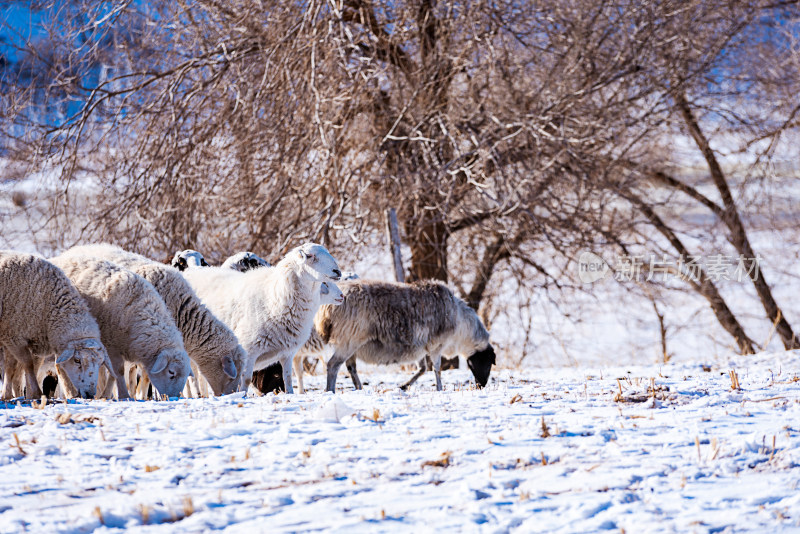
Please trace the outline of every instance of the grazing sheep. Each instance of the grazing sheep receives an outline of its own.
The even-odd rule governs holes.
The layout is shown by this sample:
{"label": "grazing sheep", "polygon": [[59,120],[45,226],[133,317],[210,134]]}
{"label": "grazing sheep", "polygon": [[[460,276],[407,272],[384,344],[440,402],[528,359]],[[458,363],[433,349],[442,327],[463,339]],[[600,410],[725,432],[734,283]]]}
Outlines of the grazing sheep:
{"label": "grazing sheep", "polygon": [[101,332],[86,303],[69,279],[57,266],[36,255],[0,250],[0,346],[5,356],[5,373],[2,397],[7,400],[13,396],[16,371],[24,373],[28,398],[38,398],[42,394],[36,375],[36,369],[44,357],[55,352],[54,364],[66,394],[71,396],[94,397],[101,364],[111,369],[109,357],[101,341]]}
{"label": "grazing sheep", "polygon": [[106,243],[74,247],[66,252],[65,256],[95,257],[111,261],[140,275],[153,285],[165,303],[183,337],[184,345],[193,364],[193,371],[199,371],[202,376],[195,375],[196,380],[206,379],[214,395],[230,394],[242,386],[242,373],[246,359],[246,354],[235,335],[227,325],[216,317],[201,301],[185,278],[176,269]]}
{"label": "grazing sheep", "polygon": [[245,375],[248,386],[254,369],[261,369],[274,362],[281,362],[287,393],[292,393],[291,376],[291,363],[293,355],[308,338],[319,303],[320,282],[338,280],[342,275],[335,260],[323,246],[311,243],[293,249],[274,267],[257,269],[242,273],[217,267],[185,270],[184,275],[207,306],[234,331],[247,353]]}
{"label": "grazing sheep", "polygon": [[327,391],[335,391],[337,372],[345,361],[358,390],[361,385],[356,373],[355,358],[374,364],[420,362],[421,371],[401,387],[408,388],[426,369],[425,356],[430,355],[433,361],[437,390],[442,390],[440,370],[442,356],[465,355],[478,385],[483,387],[487,382],[495,356],[487,331],[475,312],[441,282],[425,281],[410,284],[373,281],[353,281],[340,284],[346,301],[340,306],[323,306],[315,318],[315,326],[323,341],[334,349],[327,367]]}
{"label": "grazing sheep", "polygon": [[[162,394],[173,398],[180,393],[190,372],[189,358],[184,348],[182,337],[163,301],[153,286],[144,278],[113,263],[96,258],[72,256],[60,256],[49,260],[62,269],[85,299],[100,328],[101,338],[108,351],[114,371],[119,399],[131,398],[125,383],[125,361],[139,363],[146,371],[155,388]],[[105,395],[110,395],[110,379],[106,387]]]}
{"label": "grazing sheep", "polygon": [[271,267],[271,264],[262,258],[249,251],[242,252],[239,252],[226,259],[221,267],[235,270],[240,272],[244,272],[263,267]]}
{"label": "grazing sheep", "polygon": [[191,268],[208,266],[208,264],[202,255],[202,254],[194,250],[188,249],[177,253],[176,253],[170,263],[171,266],[181,271]]}

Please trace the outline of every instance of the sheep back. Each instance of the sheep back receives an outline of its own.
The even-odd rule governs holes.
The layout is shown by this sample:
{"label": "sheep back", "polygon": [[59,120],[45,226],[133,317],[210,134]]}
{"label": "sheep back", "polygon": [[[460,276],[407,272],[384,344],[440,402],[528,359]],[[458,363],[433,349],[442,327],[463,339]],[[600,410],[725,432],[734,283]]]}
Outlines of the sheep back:
{"label": "sheep back", "polygon": [[36,354],[55,352],[59,353],[66,349],[70,342],[82,339],[102,339],[97,323],[90,313],[86,302],[65,274],[55,265],[36,255],[0,250],[0,343],[15,346],[27,345]]}
{"label": "sheep back", "polygon": [[149,368],[156,356],[163,350],[174,349],[184,350],[182,338],[162,299],[152,285],[140,276],[108,261],[94,258],[57,257],[50,260],[63,270],[85,299],[100,328],[102,340],[108,350],[122,355],[125,359],[141,363]]}

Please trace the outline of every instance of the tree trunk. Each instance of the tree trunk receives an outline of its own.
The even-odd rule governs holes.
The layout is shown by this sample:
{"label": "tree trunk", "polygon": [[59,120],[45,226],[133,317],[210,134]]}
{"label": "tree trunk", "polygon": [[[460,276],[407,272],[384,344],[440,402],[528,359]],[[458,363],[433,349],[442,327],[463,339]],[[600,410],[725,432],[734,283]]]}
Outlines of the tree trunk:
{"label": "tree trunk", "polygon": [[477,312],[483,298],[486,288],[494,270],[496,264],[510,256],[508,249],[504,247],[506,241],[502,236],[498,236],[495,240],[488,245],[485,251],[482,261],[478,266],[474,283],[466,299],[469,306]]}
{"label": "tree trunk", "polygon": [[776,329],[786,349],[800,348],[800,342],[785,317],[774,298],[770,288],[762,273],[757,270],[756,257],[750,243],[744,226],[741,220],[730,189],[724,174],[714,152],[699,125],[685,95],[681,93],[676,100],[677,104],[683,118],[691,134],[707,163],[713,181],[720,194],[724,208],[722,220],[729,230],[729,240],[742,257],[747,272],[757,272],[756,277],[750,277],[756,289],[757,293],[769,319],[776,325]]}
{"label": "tree trunk", "polygon": [[433,279],[448,282],[447,257],[447,242],[449,235],[445,222],[440,221],[433,221],[421,227],[416,235],[407,231],[407,235],[412,255],[411,280],[424,280]]}
{"label": "tree trunk", "polygon": [[396,282],[405,282],[404,268],[402,264],[401,247],[397,217],[395,208],[390,208],[385,211],[386,228],[387,240],[389,243],[395,274]]}

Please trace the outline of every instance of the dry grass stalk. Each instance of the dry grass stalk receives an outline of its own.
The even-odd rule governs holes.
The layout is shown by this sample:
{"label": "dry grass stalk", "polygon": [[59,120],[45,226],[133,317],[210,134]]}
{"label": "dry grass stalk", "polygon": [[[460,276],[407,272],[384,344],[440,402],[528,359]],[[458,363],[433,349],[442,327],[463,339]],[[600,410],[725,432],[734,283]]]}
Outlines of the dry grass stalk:
{"label": "dry grass stalk", "polygon": [[711,445],[712,449],[712,453],[710,458],[708,459],[711,460],[715,460],[718,455],[720,451],[720,450],[717,438],[713,438]]}
{"label": "dry grass stalk", "polygon": [[189,495],[183,498],[183,511],[184,517],[188,517],[192,515],[195,511],[192,499]]}
{"label": "dry grass stalk", "polygon": [[13,434],[15,442],[15,444],[11,446],[13,447],[11,448],[16,448],[23,456],[27,456],[27,452],[21,447],[21,442],[17,433]]}
{"label": "dry grass stalk", "polygon": [[427,466],[436,467],[440,467],[444,468],[449,466],[451,462],[450,460],[452,455],[452,451],[445,451],[439,459],[435,460],[426,461],[421,464],[423,468]]}
{"label": "dry grass stalk", "polygon": [[772,448],[769,459],[770,463],[773,459],[775,454],[776,446],[776,437],[777,436],[773,435],[772,442]]}
{"label": "dry grass stalk", "polygon": [[105,522],[103,514],[99,506],[96,506],[93,511],[93,513],[98,519],[101,525],[105,525]]}
{"label": "dry grass stalk", "polygon": [[731,389],[735,391],[737,391],[741,389],[739,384],[738,375],[735,370],[730,370],[729,373],[730,378],[731,382]]}
{"label": "dry grass stalk", "polygon": [[31,404],[34,409],[39,409],[43,410],[46,406],[48,400],[46,395],[42,395],[40,402],[38,404],[36,401],[32,401]]}
{"label": "dry grass stalk", "polygon": [[543,415],[541,418],[541,437],[543,438],[547,438],[551,436],[549,429],[545,421]]}

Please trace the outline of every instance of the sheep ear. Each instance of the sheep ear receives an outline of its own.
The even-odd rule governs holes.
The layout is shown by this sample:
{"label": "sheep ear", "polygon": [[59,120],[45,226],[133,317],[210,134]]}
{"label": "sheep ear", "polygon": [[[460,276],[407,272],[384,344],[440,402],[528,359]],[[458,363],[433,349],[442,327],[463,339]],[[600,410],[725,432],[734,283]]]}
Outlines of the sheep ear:
{"label": "sheep ear", "polygon": [[228,355],[223,358],[222,363],[222,368],[224,373],[230,378],[235,378],[237,371],[236,366],[232,358]]}
{"label": "sheep ear", "polygon": [[73,357],[75,353],[75,349],[66,349],[60,354],[56,360],[55,364],[60,364],[64,363],[72,357]]}
{"label": "sheep ear", "polygon": [[157,357],[154,363],[148,372],[151,374],[157,374],[164,370],[167,367],[168,359],[167,357],[162,351]]}

